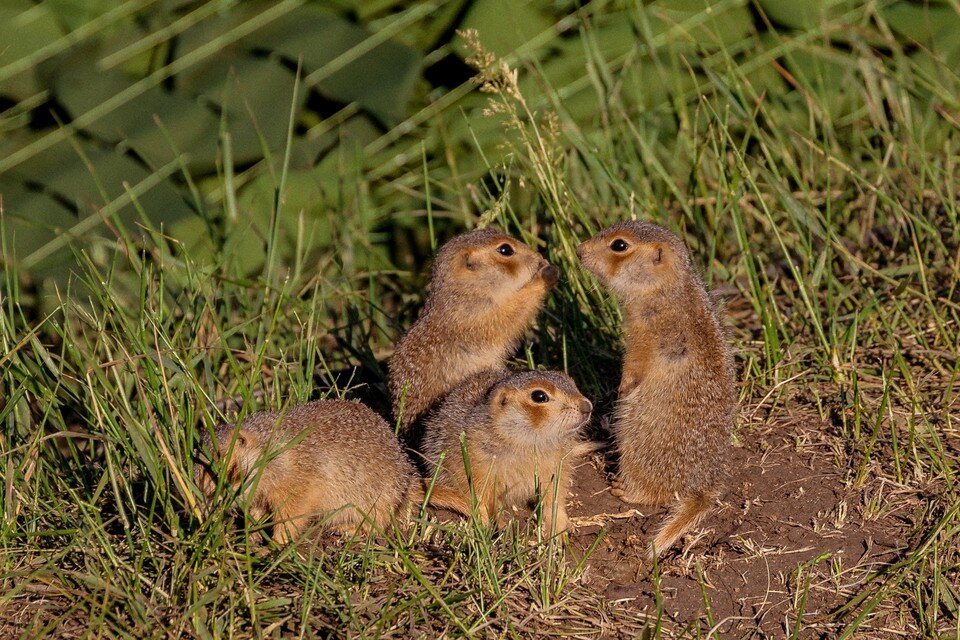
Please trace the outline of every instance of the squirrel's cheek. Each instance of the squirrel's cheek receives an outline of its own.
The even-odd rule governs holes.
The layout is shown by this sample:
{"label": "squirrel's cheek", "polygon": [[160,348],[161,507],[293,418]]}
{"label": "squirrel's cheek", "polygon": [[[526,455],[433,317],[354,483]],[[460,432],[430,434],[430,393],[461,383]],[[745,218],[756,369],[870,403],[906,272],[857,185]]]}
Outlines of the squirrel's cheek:
{"label": "squirrel's cheek", "polygon": [[520,276],[520,266],[514,261],[510,261],[500,266],[505,272],[509,278],[509,279],[514,280],[518,279]]}
{"label": "squirrel's cheek", "polygon": [[547,409],[544,405],[536,404],[538,405],[529,405],[525,408],[528,421],[532,429],[538,432],[549,417]]}
{"label": "squirrel's cheek", "polygon": [[580,258],[580,263],[582,268],[589,273],[593,274],[595,276],[599,277],[593,261],[589,255],[582,255]]}
{"label": "squirrel's cheek", "polygon": [[610,263],[604,260],[593,258],[591,256],[591,259],[584,263],[588,270],[604,284],[609,284],[615,273]]}

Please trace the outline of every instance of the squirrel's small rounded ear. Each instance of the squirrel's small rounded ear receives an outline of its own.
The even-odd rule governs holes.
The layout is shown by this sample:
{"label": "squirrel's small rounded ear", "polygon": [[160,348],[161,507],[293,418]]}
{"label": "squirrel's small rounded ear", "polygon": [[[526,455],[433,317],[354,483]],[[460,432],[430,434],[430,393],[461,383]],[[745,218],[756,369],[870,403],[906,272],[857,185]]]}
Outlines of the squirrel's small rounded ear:
{"label": "squirrel's small rounded ear", "polygon": [[251,438],[249,433],[245,429],[240,429],[237,433],[236,442],[237,446],[246,448],[250,447]]}
{"label": "squirrel's small rounded ear", "polygon": [[663,255],[663,250],[662,245],[656,244],[653,248],[653,258],[652,262],[655,264],[661,264]]}
{"label": "squirrel's small rounded ear", "polygon": [[502,388],[497,388],[492,391],[490,397],[490,406],[497,408],[502,408],[508,404],[509,400],[507,390],[501,387]]}
{"label": "squirrel's small rounded ear", "polygon": [[466,251],[463,255],[462,261],[464,266],[469,270],[474,271],[478,266],[478,262],[473,252],[471,251]]}

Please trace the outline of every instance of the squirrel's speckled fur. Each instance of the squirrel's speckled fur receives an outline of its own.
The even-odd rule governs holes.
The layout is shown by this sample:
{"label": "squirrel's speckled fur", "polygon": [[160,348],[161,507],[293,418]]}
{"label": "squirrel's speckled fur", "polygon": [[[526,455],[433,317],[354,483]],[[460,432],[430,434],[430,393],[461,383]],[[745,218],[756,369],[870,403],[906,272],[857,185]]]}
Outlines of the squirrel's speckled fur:
{"label": "squirrel's speckled fur", "polygon": [[[389,364],[389,384],[394,412],[405,435],[410,436],[413,426],[454,387],[468,377],[487,368],[501,367],[516,348],[523,333],[534,321],[548,290],[557,282],[557,271],[533,249],[496,229],[487,228],[462,234],[445,243],[438,252],[432,269],[430,291],[418,320],[399,342]],[[505,245],[509,246],[509,255],[503,255],[499,249]]]}
{"label": "squirrel's speckled fur", "polygon": [[[275,540],[283,544],[297,535],[315,518],[325,518],[327,527],[346,533],[369,529],[370,523],[383,528],[404,509],[423,503],[424,483],[403,451],[385,420],[364,405],[354,401],[324,400],[295,406],[284,412],[258,412],[247,417],[240,426],[222,425],[214,429],[215,447],[209,432],[204,433],[203,447],[214,459],[227,458],[221,468],[225,471],[227,483],[234,488],[243,486],[254,493],[249,497],[250,513],[256,520],[272,514]],[[430,503],[466,514],[470,514],[470,502],[454,494],[433,490]],[[217,484],[213,472],[222,465],[198,463],[195,469],[197,484],[208,498],[212,496]]]}
{"label": "squirrel's speckled fur", "polygon": [[612,225],[581,245],[577,251],[584,267],[618,296],[624,316],[625,354],[619,396],[612,429],[619,455],[619,478],[614,494],[626,501],[654,505],[680,501],[653,541],[651,554],[667,550],[686,530],[697,525],[719,495],[723,485],[736,406],[735,374],[732,355],[713,303],[689,257],[686,246],[675,234],[652,223],[630,221]]}
{"label": "squirrel's speckled fur", "polygon": [[[568,376],[557,372],[530,371],[512,374],[503,369],[491,369],[473,375],[453,390],[427,420],[424,436],[424,455],[433,472],[440,465],[437,486],[470,496],[471,490],[461,444],[461,433],[465,434],[466,449],[470,478],[480,514],[485,520],[500,519],[502,507],[524,506],[539,493],[542,497],[542,526],[547,534],[567,530],[566,504],[570,486],[572,465],[578,458],[597,447],[580,439],[579,428],[589,420],[592,406]],[[532,397],[536,391],[542,394],[539,403]]]}

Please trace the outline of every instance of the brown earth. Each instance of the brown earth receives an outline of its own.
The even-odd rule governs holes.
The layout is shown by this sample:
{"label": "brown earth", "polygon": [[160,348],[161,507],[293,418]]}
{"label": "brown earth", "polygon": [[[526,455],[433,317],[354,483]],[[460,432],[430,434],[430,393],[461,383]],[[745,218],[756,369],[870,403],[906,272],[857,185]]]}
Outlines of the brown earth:
{"label": "brown earth", "polygon": [[909,499],[892,508],[878,487],[854,487],[836,463],[829,439],[807,423],[802,428],[785,424],[742,431],[739,445],[732,450],[730,488],[703,524],[662,557],[655,572],[646,557],[648,539],[669,509],[626,504],[609,494],[609,466],[600,455],[578,466],[570,512],[576,528],[572,548],[581,554],[596,544],[586,563],[584,581],[619,606],[634,612],[656,615],[654,595],[658,575],[664,604],[663,621],[679,629],[695,627],[716,637],[789,638],[802,614],[800,637],[832,637],[835,631],[825,616],[849,598],[852,589],[863,582],[869,574],[897,559],[906,546],[907,529],[895,512],[910,506]]}

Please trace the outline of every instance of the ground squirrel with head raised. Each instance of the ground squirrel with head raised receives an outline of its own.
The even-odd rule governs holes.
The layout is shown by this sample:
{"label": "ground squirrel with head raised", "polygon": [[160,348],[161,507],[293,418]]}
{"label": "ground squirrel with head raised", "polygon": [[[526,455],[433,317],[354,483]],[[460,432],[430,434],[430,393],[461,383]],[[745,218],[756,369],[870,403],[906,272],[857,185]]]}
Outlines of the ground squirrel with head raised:
{"label": "ground squirrel with head raised", "polygon": [[[386,421],[366,406],[354,401],[324,400],[295,406],[284,412],[261,412],[250,415],[238,426],[221,424],[213,432],[204,432],[202,445],[212,460],[226,459],[224,464],[198,462],[194,470],[197,485],[209,500],[218,485],[215,473],[220,468],[226,475],[226,484],[253,493],[247,495],[250,513],[256,520],[272,514],[274,540],[282,545],[298,535],[314,518],[326,518],[326,526],[343,533],[368,530],[371,524],[383,528],[403,510],[423,503],[426,484],[402,450]],[[431,492],[431,504],[468,515],[471,511],[470,499],[442,488]]]}
{"label": "ground squirrel with head raised", "polygon": [[584,267],[617,295],[624,315],[625,352],[622,377],[612,430],[620,459],[618,482],[613,494],[628,502],[658,505],[680,500],[653,540],[651,554],[665,551],[686,531],[698,524],[718,497],[723,484],[736,406],[735,374],[732,355],[715,308],[683,242],[676,235],[652,223],[629,221],[612,225],[578,247],[577,252]]}
{"label": "ground squirrel with head raised", "polygon": [[451,389],[468,377],[484,369],[502,367],[515,348],[524,331],[533,323],[547,292],[557,281],[558,271],[530,247],[496,229],[487,228],[462,234],[445,243],[437,253],[431,276],[431,288],[419,318],[399,342],[389,364],[389,383],[394,413],[398,417],[401,430],[408,434],[412,425],[421,419]]}
{"label": "ground squirrel with head raised", "polygon": [[[530,371],[512,374],[502,369],[492,369],[475,374],[452,391],[426,422],[423,447],[424,455],[432,471],[437,473],[437,486],[460,494],[476,496],[480,515],[486,520],[499,522],[503,507],[522,506],[541,494],[541,524],[547,536],[568,529],[566,504],[570,486],[572,465],[579,457],[597,448],[580,438],[579,430],[590,418],[592,405],[579,391],[571,378],[559,372]],[[465,434],[466,460],[463,455],[461,433]]]}

